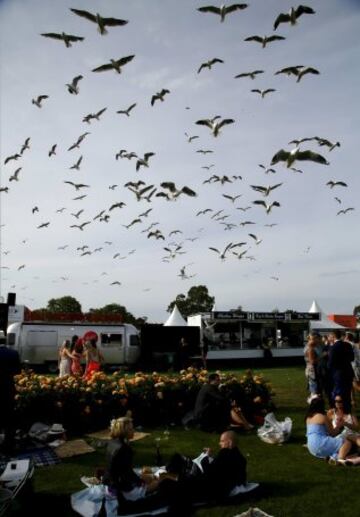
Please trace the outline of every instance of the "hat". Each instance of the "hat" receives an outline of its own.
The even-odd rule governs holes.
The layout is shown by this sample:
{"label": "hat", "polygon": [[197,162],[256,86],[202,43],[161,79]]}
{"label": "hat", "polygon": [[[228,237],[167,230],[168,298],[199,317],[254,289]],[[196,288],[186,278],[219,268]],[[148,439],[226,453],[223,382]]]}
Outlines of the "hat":
{"label": "hat", "polygon": [[48,432],[48,434],[57,434],[64,433],[65,431],[65,430],[62,425],[62,424],[55,423],[54,425],[53,423]]}

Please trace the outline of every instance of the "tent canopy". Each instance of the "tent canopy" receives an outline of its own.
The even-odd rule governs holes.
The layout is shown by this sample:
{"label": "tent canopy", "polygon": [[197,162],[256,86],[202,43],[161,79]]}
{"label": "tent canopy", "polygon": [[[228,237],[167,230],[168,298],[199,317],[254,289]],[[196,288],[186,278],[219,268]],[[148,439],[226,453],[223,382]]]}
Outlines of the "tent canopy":
{"label": "tent canopy", "polygon": [[329,329],[327,330],[336,329],[343,329],[344,327],[340,325],[329,319],[319,305],[316,300],[313,300],[312,304],[308,312],[313,313],[320,313],[320,320],[316,321],[310,321],[310,330],[320,330]]}
{"label": "tent canopy", "polygon": [[164,326],[187,326],[187,322],[185,321],[176,305],[175,305],[173,310],[171,314],[167,320],[164,324]]}

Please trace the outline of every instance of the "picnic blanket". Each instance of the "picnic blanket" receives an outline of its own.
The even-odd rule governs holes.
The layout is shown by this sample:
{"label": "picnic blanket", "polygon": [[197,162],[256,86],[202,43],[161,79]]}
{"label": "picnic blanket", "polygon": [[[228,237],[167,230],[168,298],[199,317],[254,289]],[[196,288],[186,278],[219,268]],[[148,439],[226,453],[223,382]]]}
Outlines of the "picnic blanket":
{"label": "picnic blanket", "polygon": [[30,459],[35,466],[49,466],[58,464],[61,460],[60,459],[52,448],[46,446],[42,447],[29,449],[17,455],[16,454],[16,459]]}
{"label": "picnic blanket", "polygon": [[[107,441],[111,439],[109,429],[104,430],[89,434],[87,436],[94,439]],[[141,432],[135,431],[134,436],[130,441],[132,441],[131,442],[140,440],[148,436],[150,436],[150,433]]]}
{"label": "picnic blanket", "polygon": [[93,452],[96,450],[88,444],[85,440],[81,439],[74,439],[76,440],[71,440],[64,443],[55,449],[55,452],[58,457],[62,459]]}

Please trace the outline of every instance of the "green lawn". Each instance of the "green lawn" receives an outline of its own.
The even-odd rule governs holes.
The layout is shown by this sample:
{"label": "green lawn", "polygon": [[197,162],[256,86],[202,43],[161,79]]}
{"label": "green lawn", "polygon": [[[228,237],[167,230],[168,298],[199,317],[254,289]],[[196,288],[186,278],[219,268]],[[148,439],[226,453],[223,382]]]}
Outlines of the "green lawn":
{"label": "green lawn", "polygon": [[[276,415],[279,419],[289,416],[293,421],[293,431],[290,441],[282,446],[264,444],[255,434],[239,436],[239,447],[248,460],[248,479],[262,483],[262,492],[256,500],[250,500],[240,505],[198,510],[197,517],[232,517],[254,504],[275,517],[356,516],[360,514],[359,492],[360,468],[333,467],[311,456],[303,446],[305,442],[304,412],[306,396],[303,367],[285,367],[262,370],[266,378],[272,382],[275,391]],[[57,466],[37,469],[35,475],[34,486],[36,494],[33,510],[34,515],[65,516],[74,516],[69,504],[70,494],[84,488],[79,478],[83,475],[93,475],[94,469],[104,464],[104,448],[98,448],[96,452],[66,460]],[[188,431],[178,428],[170,428],[170,439],[162,443],[161,449],[165,459],[176,450],[195,457],[205,445],[217,449],[218,435],[203,433],[199,431]],[[154,439],[163,435],[163,429],[144,429],[151,432],[151,437],[134,443],[135,457],[138,466],[154,464]]]}

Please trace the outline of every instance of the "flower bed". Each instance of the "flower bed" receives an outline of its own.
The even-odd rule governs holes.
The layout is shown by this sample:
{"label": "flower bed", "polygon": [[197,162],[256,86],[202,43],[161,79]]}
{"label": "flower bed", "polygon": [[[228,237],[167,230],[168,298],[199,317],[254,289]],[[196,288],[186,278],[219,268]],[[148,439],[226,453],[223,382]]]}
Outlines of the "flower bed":
{"label": "flower bed", "polygon": [[[16,410],[19,424],[26,430],[34,421],[51,422],[61,422],[71,432],[81,432],[100,429],[108,426],[110,419],[125,414],[128,409],[132,410],[136,425],[158,425],[174,423],[179,424],[185,413],[194,407],[196,396],[201,386],[207,379],[207,371],[190,368],[177,374],[160,374],[156,372],[149,374],[139,372],[130,375],[117,372],[110,375],[100,372],[95,373],[89,381],[78,377],[69,376],[58,378],[36,374],[32,371],[24,372],[16,377]],[[227,373],[218,372],[221,378],[221,388],[230,400],[235,399],[252,422],[259,423],[264,413],[272,407],[272,389],[269,383],[265,381],[261,375],[254,375],[250,370],[243,376]]]}

